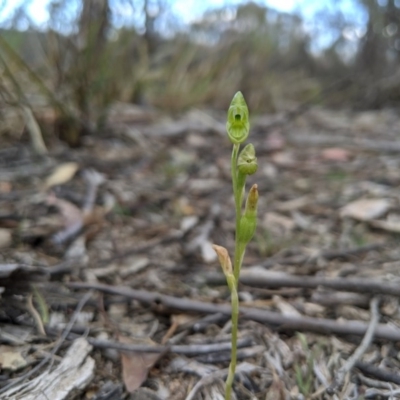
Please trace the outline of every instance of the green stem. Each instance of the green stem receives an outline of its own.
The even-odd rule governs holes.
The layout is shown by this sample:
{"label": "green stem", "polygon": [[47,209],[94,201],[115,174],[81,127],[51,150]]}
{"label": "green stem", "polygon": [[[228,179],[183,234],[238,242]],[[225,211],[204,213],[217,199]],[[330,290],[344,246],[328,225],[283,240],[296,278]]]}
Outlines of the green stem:
{"label": "green stem", "polygon": [[226,382],[225,391],[225,400],[231,400],[232,387],[234,379],[237,361],[237,346],[238,326],[239,308],[239,304],[238,293],[236,288],[237,284],[233,278],[231,286],[230,284],[231,294],[232,313],[231,316],[232,325],[231,344],[231,361],[229,366],[229,370]]}
{"label": "green stem", "polygon": [[[239,199],[240,193],[238,193],[238,177],[237,166],[237,162],[240,146],[240,144],[234,144],[233,147],[231,159],[231,170],[232,180],[233,190],[235,203],[236,215],[238,211],[238,205],[240,208]],[[240,213],[240,209],[239,207],[239,211]]]}
{"label": "green stem", "polygon": [[230,400],[237,362],[237,344],[238,328],[239,306],[239,300],[237,290],[241,266],[245,250],[245,246],[243,246],[239,243],[238,236],[240,225],[240,219],[242,215],[242,203],[244,183],[238,179],[237,162],[240,146],[239,144],[234,144],[231,159],[231,169],[235,207],[236,228],[235,233],[235,246],[234,255],[233,278],[230,282],[229,286],[231,294],[232,319],[231,336],[231,359],[226,384],[225,400]]}
{"label": "green stem", "polygon": [[231,162],[231,169],[233,188],[234,197],[235,203],[235,218],[236,222],[235,239],[234,262],[233,268],[236,285],[238,285],[241,263],[242,256],[239,250],[238,233],[239,229],[241,214],[241,208],[242,188],[238,188],[238,182],[237,161],[239,152],[240,144],[234,144],[233,147]]}

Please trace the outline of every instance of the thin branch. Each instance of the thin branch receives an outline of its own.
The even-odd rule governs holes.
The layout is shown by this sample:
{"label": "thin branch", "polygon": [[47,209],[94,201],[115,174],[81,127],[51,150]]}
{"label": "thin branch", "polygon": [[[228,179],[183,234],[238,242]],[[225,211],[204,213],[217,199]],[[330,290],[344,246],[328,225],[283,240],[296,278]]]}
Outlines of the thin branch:
{"label": "thin branch", "polygon": [[[158,346],[154,345],[143,345],[141,344],[137,345],[127,344],[103,340],[87,338],[88,343],[97,348],[109,349],[113,349],[121,351],[155,353],[162,353],[171,352],[177,354],[192,355],[207,354],[216,352],[231,351],[231,343],[229,342],[206,344],[182,345],[162,345]],[[238,347],[249,347],[252,343],[251,338],[243,338],[238,341]]]}
{"label": "thin branch", "polygon": [[[367,293],[371,295],[379,294],[390,295],[400,298],[400,282],[398,283],[375,279],[361,278],[334,278],[311,276],[299,276],[265,270],[258,268],[254,269],[243,270],[240,277],[240,283],[250,286],[261,288],[276,288],[289,287],[314,289],[318,287],[328,288],[346,292]],[[224,275],[217,273],[209,273],[205,278],[207,283],[212,284],[223,284],[225,281]]]}
{"label": "thin branch", "polygon": [[[244,307],[240,307],[240,314],[241,318],[252,320],[269,325],[272,328],[291,332],[296,331],[308,331],[331,335],[335,334],[342,335],[350,335],[363,336],[367,330],[369,324],[359,321],[350,320],[345,323],[327,319],[307,317],[303,316],[299,317],[288,316],[263,309]],[[140,290],[135,290],[128,287],[120,286],[111,286],[103,284],[75,283],[68,283],[67,287],[78,289],[90,289],[99,290],[107,293],[121,296],[136,300],[151,307],[156,312],[168,312],[179,311],[196,313],[211,314],[220,313],[230,316],[231,312],[231,307],[227,304],[220,304],[210,303],[181,298]],[[375,333],[375,338],[393,341],[400,341],[400,329],[390,325],[378,324]]]}
{"label": "thin branch", "polygon": [[[224,342],[208,344],[178,345],[156,345],[134,344],[129,344],[107,340],[102,340],[86,337],[87,342],[94,347],[102,349],[114,349],[120,351],[129,352],[152,353],[170,353],[181,354],[190,356],[222,352],[227,352],[231,350],[231,342]],[[253,345],[253,341],[251,337],[245,337],[238,340],[238,348],[247,348]],[[75,339],[81,337],[81,331],[78,335],[79,329],[72,329],[66,340],[70,341]],[[53,328],[46,327],[46,333],[51,336],[58,336],[58,331]]]}
{"label": "thin branch", "polygon": [[337,372],[331,384],[327,389],[328,394],[332,395],[336,392],[338,388],[342,387],[346,376],[353,368],[366,351],[371,344],[373,340],[375,331],[377,327],[379,320],[379,301],[378,297],[374,297],[371,301],[370,306],[371,317],[369,325],[367,330],[360,344],[352,355],[346,362]]}
{"label": "thin branch", "polygon": [[364,374],[372,376],[377,379],[386,382],[391,382],[400,385],[400,377],[398,373],[394,372],[381,368],[375,366],[371,364],[360,361],[356,361],[355,367],[359,369]]}

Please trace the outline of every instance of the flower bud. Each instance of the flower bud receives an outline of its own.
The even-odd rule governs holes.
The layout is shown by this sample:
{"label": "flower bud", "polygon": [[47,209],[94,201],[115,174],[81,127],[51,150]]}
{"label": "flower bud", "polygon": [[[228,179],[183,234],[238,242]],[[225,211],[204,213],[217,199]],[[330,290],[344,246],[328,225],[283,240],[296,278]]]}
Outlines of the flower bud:
{"label": "flower bud", "polygon": [[243,246],[247,245],[252,238],[255,232],[257,224],[257,213],[258,193],[258,189],[255,183],[251,188],[248,195],[245,206],[244,212],[240,220],[238,235],[238,239],[239,243]]}
{"label": "flower bud", "polygon": [[244,142],[247,138],[249,134],[250,125],[249,124],[249,114],[247,105],[243,96],[240,91],[235,94],[232,100],[228,111],[227,122],[226,127],[229,138],[233,144],[239,144]]}
{"label": "flower bud", "polygon": [[247,144],[242,150],[239,155],[238,160],[238,165],[237,163],[239,173],[246,175],[250,175],[254,174],[257,170],[258,166],[257,161],[257,159],[255,155],[255,149],[253,145],[254,144]]}

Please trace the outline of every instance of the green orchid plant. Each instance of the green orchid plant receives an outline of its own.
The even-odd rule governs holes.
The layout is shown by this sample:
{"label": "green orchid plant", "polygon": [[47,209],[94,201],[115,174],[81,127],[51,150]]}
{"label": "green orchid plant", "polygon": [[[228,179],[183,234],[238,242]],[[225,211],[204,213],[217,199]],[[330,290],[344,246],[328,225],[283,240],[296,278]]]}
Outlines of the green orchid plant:
{"label": "green orchid plant", "polygon": [[248,107],[241,92],[237,92],[232,100],[228,111],[226,128],[229,138],[233,145],[231,161],[231,171],[236,214],[235,246],[233,266],[227,250],[223,246],[213,245],[225,276],[231,295],[232,317],[231,340],[232,345],[231,352],[231,360],[226,383],[225,400],[230,400],[237,361],[237,343],[239,310],[238,285],[241,267],[247,244],[251,241],[256,229],[257,218],[258,189],[256,183],[250,188],[243,210],[243,202],[245,195],[245,185],[247,176],[256,173],[258,165],[253,144],[248,144],[240,150],[241,145],[247,140],[250,128]]}

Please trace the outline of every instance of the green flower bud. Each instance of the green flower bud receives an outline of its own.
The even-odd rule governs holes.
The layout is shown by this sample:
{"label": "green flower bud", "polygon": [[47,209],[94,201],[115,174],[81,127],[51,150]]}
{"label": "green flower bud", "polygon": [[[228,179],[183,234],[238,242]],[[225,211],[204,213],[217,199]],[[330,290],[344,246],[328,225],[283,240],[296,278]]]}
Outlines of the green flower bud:
{"label": "green flower bud", "polygon": [[249,134],[250,125],[249,124],[249,114],[247,105],[243,96],[240,91],[235,94],[232,100],[228,111],[227,122],[226,127],[229,138],[233,144],[239,144],[244,142],[247,138]]}
{"label": "green flower bud", "polygon": [[255,155],[255,149],[253,145],[254,144],[247,144],[242,150],[239,155],[238,160],[238,165],[237,163],[239,173],[242,174],[246,175],[250,175],[254,174],[257,170],[258,166],[257,161],[257,159]]}
{"label": "green flower bud", "polygon": [[255,232],[257,224],[257,213],[258,193],[258,189],[255,183],[251,188],[248,195],[245,206],[244,212],[240,220],[238,235],[238,240],[241,245],[244,246],[251,240]]}

